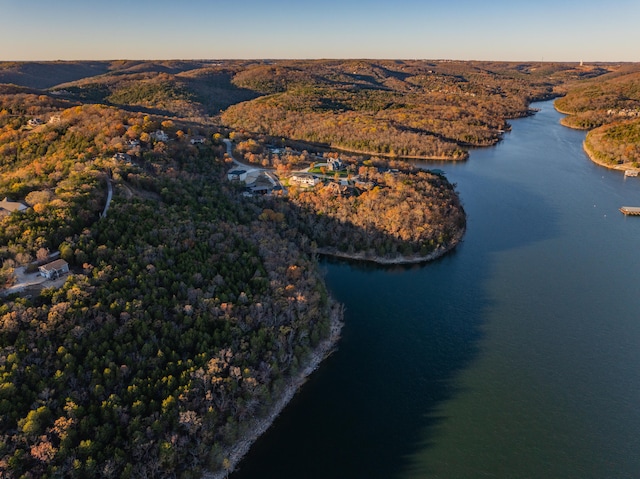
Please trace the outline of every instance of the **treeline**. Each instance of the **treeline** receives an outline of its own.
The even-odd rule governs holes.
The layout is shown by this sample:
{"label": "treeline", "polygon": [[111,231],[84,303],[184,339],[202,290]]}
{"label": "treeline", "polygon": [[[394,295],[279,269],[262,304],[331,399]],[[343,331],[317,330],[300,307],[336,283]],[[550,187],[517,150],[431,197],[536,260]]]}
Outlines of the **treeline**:
{"label": "treeline", "polygon": [[[60,111],[61,123],[29,131],[17,130],[18,137],[28,134],[28,153],[3,166],[3,191],[42,194],[42,212],[9,215],[16,232],[1,239],[5,254],[31,250],[30,240],[22,240],[25,229],[37,229],[37,242],[59,248],[74,270],[60,290],[47,290],[32,299],[11,297],[0,306],[0,475],[9,478],[84,477],[199,477],[205,468],[217,470],[225,465],[224,449],[235,442],[252,418],[261,416],[278,397],[287,377],[295,373],[309,352],[329,333],[329,320],[333,308],[313,262],[299,247],[292,227],[258,220],[262,209],[241,200],[239,192],[220,181],[224,173],[223,146],[191,147],[187,141],[153,142],[134,154],[132,164],[108,157],[128,135],[140,135],[160,121],[96,105]],[[101,174],[104,167],[109,169],[117,191],[107,217],[97,221],[98,208],[90,207],[91,217],[75,225],[75,213],[69,212],[70,225],[61,244],[54,243],[60,225],[50,223],[39,229],[37,217],[59,216],[56,200],[72,203],[87,190],[90,194],[105,193],[104,184],[87,182],[81,175]],[[60,183],[70,184],[61,198]],[[44,157],[37,151],[45,143]]]}

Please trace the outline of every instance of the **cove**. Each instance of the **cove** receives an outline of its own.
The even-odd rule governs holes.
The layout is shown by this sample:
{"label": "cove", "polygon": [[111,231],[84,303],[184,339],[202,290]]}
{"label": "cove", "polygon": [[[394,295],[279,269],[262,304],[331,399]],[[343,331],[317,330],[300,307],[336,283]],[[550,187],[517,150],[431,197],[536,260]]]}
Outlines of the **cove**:
{"label": "cove", "polygon": [[533,105],[541,110],[532,117],[512,121],[512,131],[495,147],[472,151],[467,163],[420,163],[424,168],[441,168],[457,187],[469,218],[464,242],[452,253],[430,264],[407,267],[383,267],[325,259],[322,264],[331,293],[346,306],[344,334],[338,349],[310,379],[270,429],[253,447],[231,478],[552,478],[633,478],[640,472],[640,287],[638,283],[640,218],[626,217],[617,210],[621,205],[640,206],[640,180],[593,165],[581,149],[585,133],[563,128],[551,101]]}

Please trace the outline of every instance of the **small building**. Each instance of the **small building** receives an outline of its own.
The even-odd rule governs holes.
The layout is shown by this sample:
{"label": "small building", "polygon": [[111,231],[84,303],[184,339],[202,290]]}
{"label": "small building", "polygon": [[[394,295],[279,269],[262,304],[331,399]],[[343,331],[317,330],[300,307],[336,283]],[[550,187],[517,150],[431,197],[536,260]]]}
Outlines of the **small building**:
{"label": "small building", "polygon": [[289,183],[293,185],[297,185],[303,187],[311,187],[315,186],[320,183],[320,179],[312,175],[308,174],[293,174],[289,179]]}
{"label": "small building", "polygon": [[227,176],[229,181],[240,181],[244,182],[246,180],[247,176],[247,171],[245,170],[238,169],[230,171],[229,171]]}
{"label": "small building", "polygon": [[27,209],[29,207],[20,202],[9,201],[6,196],[0,203],[0,213],[8,214],[15,212],[21,212]]}
{"label": "small building", "polygon": [[190,142],[192,145],[199,144],[203,144],[206,142],[206,138],[205,137],[196,135],[197,136],[193,136],[190,140]]}
{"label": "small building", "polygon": [[33,118],[28,120],[28,125],[32,127],[33,127],[45,124],[44,123],[44,121],[42,119],[38,118]]}
{"label": "small building", "polygon": [[345,169],[345,166],[342,160],[329,158],[327,161],[328,170],[331,171],[341,171]]}
{"label": "small building", "polygon": [[39,267],[39,270],[42,276],[51,279],[56,279],[65,274],[69,272],[69,265],[64,259],[58,259],[54,261]]}
{"label": "small building", "polygon": [[131,161],[131,156],[125,153],[120,152],[115,154],[114,153],[113,159],[123,161],[130,163]]}
{"label": "small building", "polygon": [[164,142],[168,141],[169,138],[167,134],[162,130],[158,130],[150,134],[151,137],[157,141],[160,141]]}
{"label": "small building", "polygon": [[140,146],[140,141],[137,139],[130,139],[125,142],[125,144],[130,148],[132,148]]}

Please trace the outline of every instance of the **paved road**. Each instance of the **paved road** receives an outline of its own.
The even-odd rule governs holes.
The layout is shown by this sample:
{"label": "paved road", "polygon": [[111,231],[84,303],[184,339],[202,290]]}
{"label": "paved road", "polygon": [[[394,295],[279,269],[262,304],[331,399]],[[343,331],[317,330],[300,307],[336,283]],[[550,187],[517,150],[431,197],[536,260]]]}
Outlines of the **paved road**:
{"label": "paved road", "polygon": [[101,214],[101,218],[102,218],[106,217],[107,211],[108,211],[113,194],[113,190],[110,177],[108,174],[107,178],[108,194],[106,204],[104,209],[102,213]]}

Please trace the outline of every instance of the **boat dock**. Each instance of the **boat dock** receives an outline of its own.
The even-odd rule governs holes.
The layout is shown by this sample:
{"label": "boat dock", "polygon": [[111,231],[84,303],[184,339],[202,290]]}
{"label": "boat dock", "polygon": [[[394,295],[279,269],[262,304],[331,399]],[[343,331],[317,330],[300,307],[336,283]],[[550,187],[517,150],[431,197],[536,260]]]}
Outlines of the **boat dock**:
{"label": "boat dock", "polygon": [[640,207],[634,207],[624,206],[620,208],[621,212],[626,215],[640,215]]}

